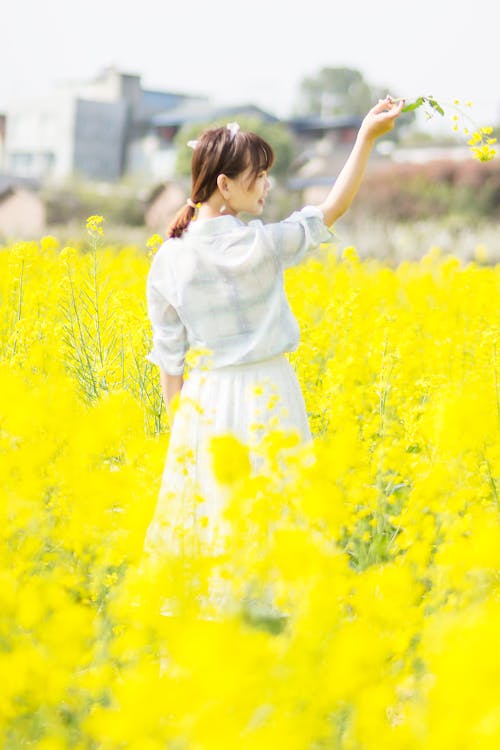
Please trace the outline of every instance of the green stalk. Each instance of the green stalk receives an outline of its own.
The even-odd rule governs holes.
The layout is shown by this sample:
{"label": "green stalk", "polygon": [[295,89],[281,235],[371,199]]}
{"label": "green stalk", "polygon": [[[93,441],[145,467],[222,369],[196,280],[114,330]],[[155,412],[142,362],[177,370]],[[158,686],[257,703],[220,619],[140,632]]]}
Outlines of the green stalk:
{"label": "green stalk", "polygon": [[[83,351],[87,366],[88,376],[92,386],[93,394],[86,394],[91,398],[98,398],[98,389],[95,380],[93,370],[88,351],[85,342],[85,337],[82,328],[82,323],[80,319],[71,272],[68,267],[68,276],[70,284],[72,305],[76,320],[81,347],[81,351]],[[78,344],[75,344],[75,349],[78,350]]]}
{"label": "green stalk", "polygon": [[98,354],[100,366],[104,366],[101,335],[100,315],[99,304],[99,292],[97,270],[97,242],[95,238],[92,242],[94,266],[93,267],[93,278],[94,286],[93,291],[95,299],[94,305],[95,315],[95,321],[98,350]]}
{"label": "green stalk", "polygon": [[496,398],[497,416],[499,429],[500,431],[500,404],[499,385],[497,371],[496,343],[497,342],[493,342],[493,352],[494,372],[495,388]]}
{"label": "green stalk", "polygon": [[[18,297],[17,312],[17,318],[14,324],[14,328],[21,319],[22,315],[23,290],[24,272],[25,261],[23,257],[21,264],[20,278],[19,287]],[[13,349],[12,356],[15,356],[17,348],[17,334],[14,339]]]}

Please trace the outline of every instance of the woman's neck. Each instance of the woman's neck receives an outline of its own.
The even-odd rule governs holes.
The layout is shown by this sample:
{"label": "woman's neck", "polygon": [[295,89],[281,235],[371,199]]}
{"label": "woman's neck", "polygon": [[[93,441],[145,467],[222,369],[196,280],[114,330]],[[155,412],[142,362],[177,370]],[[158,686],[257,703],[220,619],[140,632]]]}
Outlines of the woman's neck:
{"label": "woman's neck", "polygon": [[[202,204],[198,211],[197,218],[202,219],[208,219],[228,215],[237,216],[237,213],[232,210],[226,203],[225,205],[221,196],[212,196],[210,199]],[[221,209],[224,205],[224,209],[222,212]]]}

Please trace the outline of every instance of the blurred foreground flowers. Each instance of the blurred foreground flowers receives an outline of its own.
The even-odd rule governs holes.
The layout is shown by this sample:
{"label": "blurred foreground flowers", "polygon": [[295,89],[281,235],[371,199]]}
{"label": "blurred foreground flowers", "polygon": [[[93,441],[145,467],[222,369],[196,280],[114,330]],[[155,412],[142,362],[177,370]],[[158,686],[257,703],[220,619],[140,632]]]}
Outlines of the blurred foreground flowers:
{"label": "blurred foreground flowers", "polygon": [[[333,247],[286,273],[287,291],[303,332],[301,346],[290,357],[303,387],[315,444],[299,447],[289,435],[274,431],[262,442],[263,471],[252,476],[245,447],[227,437],[214,443],[215,468],[228,491],[227,517],[233,529],[222,555],[209,557],[190,545],[184,556],[148,562],[141,556],[145,531],[154,510],[169,436],[156,368],[144,358],[151,342],[144,293],[149,258],[136,247],[61,248],[53,240],[5,247],[0,255],[0,470],[4,486],[0,580],[1,644],[0,736],[5,750],[31,746],[44,750],[200,748],[204,750],[249,749],[438,750],[500,746],[498,631],[500,627],[499,569],[500,385],[499,268],[462,263],[434,248],[417,263],[405,262],[393,270],[375,261],[361,261],[352,247],[339,256]],[[237,606],[220,620],[204,619],[201,603],[215,573],[231,588]],[[165,595],[180,601],[179,618],[158,615]]]}

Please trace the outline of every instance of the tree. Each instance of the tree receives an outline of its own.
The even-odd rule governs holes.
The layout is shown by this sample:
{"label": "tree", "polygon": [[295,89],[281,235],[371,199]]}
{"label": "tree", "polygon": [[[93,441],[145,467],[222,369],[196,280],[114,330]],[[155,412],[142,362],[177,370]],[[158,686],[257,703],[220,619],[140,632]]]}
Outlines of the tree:
{"label": "tree", "polygon": [[[388,89],[381,86],[369,84],[364,78],[361,72],[355,69],[343,67],[333,68],[322,68],[315,76],[304,78],[299,87],[297,114],[305,115],[310,114],[324,117],[339,116],[354,116],[363,117],[374,104],[389,93]],[[384,136],[385,140],[396,141],[411,127],[415,120],[415,112],[408,112],[402,117],[398,118],[392,131]]]}
{"label": "tree", "polygon": [[321,69],[315,76],[304,78],[299,87],[298,114],[320,114],[324,117],[342,115],[363,116],[378,99],[386,95],[387,91],[382,92],[382,88],[371,85],[364,78],[361,72],[355,69],[343,67],[333,68],[328,67]]}

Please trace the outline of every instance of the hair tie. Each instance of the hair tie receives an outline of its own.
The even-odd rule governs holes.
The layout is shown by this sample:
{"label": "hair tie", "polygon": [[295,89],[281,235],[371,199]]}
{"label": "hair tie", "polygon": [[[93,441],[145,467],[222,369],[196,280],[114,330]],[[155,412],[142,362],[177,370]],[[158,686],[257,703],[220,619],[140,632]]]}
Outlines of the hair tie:
{"label": "hair tie", "polygon": [[226,125],[226,127],[230,132],[230,140],[232,141],[240,129],[240,125],[236,122],[231,122]]}
{"label": "hair tie", "polygon": [[186,202],[188,205],[194,209],[197,209],[201,207],[201,202],[196,203],[190,198],[188,198]]}

